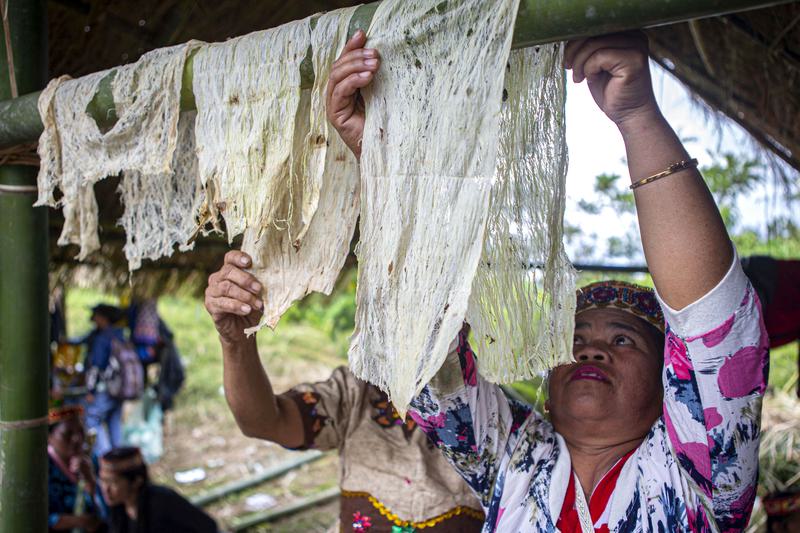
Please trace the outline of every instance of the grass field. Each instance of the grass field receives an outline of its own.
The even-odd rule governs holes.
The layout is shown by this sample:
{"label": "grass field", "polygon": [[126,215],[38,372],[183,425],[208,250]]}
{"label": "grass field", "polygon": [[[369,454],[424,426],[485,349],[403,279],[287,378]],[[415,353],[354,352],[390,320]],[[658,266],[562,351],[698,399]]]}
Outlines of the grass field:
{"label": "grass field", "polygon": [[[159,312],[175,334],[176,342],[186,364],[187,381],[166,421],[164,458],[151,468],[157,481],[177,488],[189,497],[221,484],[246,477],[287,459],[291,453],[275,445],[246,438],[240,434],[228,410],[223,396],[221,351],[213,325],[200,300],[187,297],[166,296],[159,299]],[[276,390],[281,391],[299,382],[324,379],[334,367],[345,363],[348,339],[352,326],[352,280],[346,280],[341,295],[330,298],[315,295],[285,316],[276,332],[264,331],[258,335],[259,351]],[[243,503],[246,497],[257,492],[271,495],[283,504],[336,485],[338,473],[337,458],[330,456],[290,474],[279,480],[227,499],[209,508],[222,524],[229,525],[232,519],[247,513]],[[771,358],[770,389],[775,392],[765,402],[765,410],[772,408],[800,412],[800,405],[790,394],[797,378],[797,359],[798,347],[796,343],[774,351]],[[120,304],[118,299],[89,289],[73,289],[67,292],[67,320],[70,336],[89,331],[89,308],[98,303]],[[302,532],[325,531],[335,520],[338,506],[332,503],[261,529],[265,531]],[[799,466],[790,464],[795,442],[790,440],[786,451],[778,441],[771,453],[769,466],[797,473]],[[197,467],[205,468],[207,479],[195,484],[179,486],[174,480],[174,472]],[[540,392],[537,385],[522,384],[515,389],[530,398]],[[786,414],[774,413],[764,420],[779,420],[786,428]]]}

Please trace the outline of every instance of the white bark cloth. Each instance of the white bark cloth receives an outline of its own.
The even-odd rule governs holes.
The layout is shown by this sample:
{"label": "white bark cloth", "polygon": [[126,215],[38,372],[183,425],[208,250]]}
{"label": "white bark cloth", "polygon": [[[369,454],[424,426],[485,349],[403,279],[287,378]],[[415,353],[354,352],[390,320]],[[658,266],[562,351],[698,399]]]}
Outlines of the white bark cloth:
{"label": "white bark cloth", "polygon": [[369,29],[368,47],[379,49],[383,61],[370,87],[364,91],[366,118],[361,157],[361,231],[356,326],[348,354],[353,374],[382,388],[401,412],[438,370],[465,318],[473,279],[481,254],[496,158],[504,74],[509,54],[519,0],[465,0],[436,3],[424,0],[386,0],[379,5]]}
{"label": "white bark cloth", "polygon": [[[191,42],[178,46],[155,50],[144,55],[136,63],[73,80],[63,77],[51,81],[40,97],[38,104],[44,128],[38,147],[41,163],[38,177],[39,197],[36,205],[63,205],[65,223],[58,244],[80,244],[79,259],[83,259],[99,247],[97,224],[97,207],[93,187],[97,181],[124,171],[134,171],[146,174],[162,174],[170,172],[176,145],[182,75],[187,54],[201,43]],[[107,132],[101,131],[94,119],[87,112],[87,107],[96,94],[102,80],[113,74],[112,89],[118,120]],[[53,193],[57,187],[63,195],[57,204]]]}
{"label": "white bark cloth", "polygon": [[221,43],[211,44],[198,51],[194,59],[193,87],[197,109],[195,133],[201,180],[210,192],[209,203],[224,219],[230,241],[247,228],[287,227],[292,217],[287,208],[293,204],[285,201],[284,196],[292,193],[291,175],[296,118],[300,101],[300,65],[308,50],[311,32],[308,18],[268,30],[256,32]]}
{"label": "white bark cloth", "polygon": [[505,78],[506,98],[502,108],[496,178],[492,188],[488,222],[483,245],[483,254],[473,283],[467,319],[472,328],[480,372],[487,379],[501,384],[533,377],[540,371],[568,361],[571,355],[575,307],[575,273],[563,247],[563,215],[565,207],[565,182],[567,166],[567,146],[565,136],[565,80],[562,67],[562,44],[553,44],[512,51]]}
{"label": "white bark cloth", "polygon": [[194,244],[189,242],[196,233],[198,213],[205,198],[205,191],[200,182],[195,147],[194,124],[195,112],[181,113],[177,136],[178,142],[173,156],[172,171],[148,175],[135,170],[125,171],[118,189],[125,209],[119,223],[124,229],[127,237],[124,251],[131,271],[140,268],[143,259],[155,260],[172,255],[176,243],[181,251],[191,250]]}
{"label": "white bark cloth", "polygon": [[[244,232],[242,249],[254,258],[252,272],[264,287],[264,314],[258,326],[248,330],[248,335],[266,325],[272,328],[292,303],[313,291],[330,293],[347,256],[358,214],[358,168],[355,158],[326,120],[325,91],[330,69],[346,40],[347,26],[355,7],[320,15],[312,32],[308,19],[205,48],[195,58],[194,92],[198,108],[196,133],[202,181],[208,184],[212,203],[224,216],[229,238]],[[300,90],[300,65],[310,45],[315,83],[311,89]]]}
{"label": "white bark cloth", "polygon": [[251,333],[266,325],[273,329],[280,317],[292,303],[313,291],[330,294],[348,254],[359,211],[359,181],[357,160],[326,119],[325,92],[331,67],[346,42],[348,24],[355,8],[350,8],[321,15],[312,33],[312,58],[315,80],[313,88],[303,91],[296,117],[291,173],[293,194],[284,194],[285,201],[290,203],[291,219],[287,228],[253,226],[246,229],[242,249],[253,257],[253,273],[264,287],[264,312],[260,324],[247,332]]}
{"label": "white bark cloth", "polygon": [[[564,86],[560,45],[543,46],[510,54],[510,46],[519,0],[383,0],[371,21],[368,46],[379,49],[383,62],[372,84],[362,92],[366,107],[360,179],[358,163],[325,118],[325,89],[332,65],[344,45],[353,8],[321,15],[312,29],[310,18],[199,49],[194,58],[193,87],[197,108],[193,131],[191,114],[178,121],[181,75],[187,54],[197,43],[151,52],[135,64],[117,69],[112,88],[120,120],[104,134],[85,111],[107,71],[76,80],[54,79],[38,101],[45,129],[40,142],[39,204],[55,205],[54,188],[62,190],[65,224],[60,243],[79,243],[82,258],[99,246],[93,184],[108,175],[123,173],[120,189],[125,208],[122,223],[129,237],[125,250],[131,269],[187,244],[201,209],[223,216],[229,239],[244,233],[242,249],[253,257],[253,272],[264,286],[265,314],[259,326],[273,327],[292,303],[312,291],[329,293],[345,260],[359,212],[361,219],[356,327],[348,354],[353,373],[385,390],[401,413],[439,368],[466,317],[473,328],[481,373],[495,382],[526,378],[569,358],[574,308],[574,274],[561,245],[567,151],[564,136]],[[314,87],[301,89],[300,66],[310,47]]]}

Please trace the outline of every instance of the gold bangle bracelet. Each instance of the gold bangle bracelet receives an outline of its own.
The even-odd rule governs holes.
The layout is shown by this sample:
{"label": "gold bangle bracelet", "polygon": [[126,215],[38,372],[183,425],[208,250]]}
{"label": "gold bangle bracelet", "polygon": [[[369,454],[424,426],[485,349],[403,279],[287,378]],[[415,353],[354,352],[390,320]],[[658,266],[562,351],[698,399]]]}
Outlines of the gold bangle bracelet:
{"label": "gold bangle bracelet", "polygon": [[675,173],[687,169],[697,167],[698,163],[697,159],[694,158],[689,160],[685,160],[672,164],[665,170],[635,182],[630,185],[630,189],[634,189]]}

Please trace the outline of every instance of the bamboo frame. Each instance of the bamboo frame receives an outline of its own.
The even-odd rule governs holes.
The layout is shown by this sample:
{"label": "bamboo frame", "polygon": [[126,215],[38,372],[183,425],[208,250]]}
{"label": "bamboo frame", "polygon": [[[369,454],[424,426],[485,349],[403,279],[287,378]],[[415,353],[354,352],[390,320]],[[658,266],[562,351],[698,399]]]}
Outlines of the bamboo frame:
{"label": "bamboo frame", "polygon": [[[31,166],[5,165],[0,168],[0,300],[0,446],[0,532],[46,532],[48,506],[47,487],[48,459],[46,454],[49,356],[47,209],[31,207],[35,198],[37,169]],[[45,80],[46,50],[45,36],[46,24],[45,0],[7,2],[9,35],[0,40],[0,97],[9,97],[12,92],[5,44],[11,42],[15,66],[13,74],[20,92],[29,92],[40,88]]]}
{"label": "bamboo frame", "polygon": [[[646,1],[616,0],[522,0],[520,6],[514,33],[513,46],[519,48],[550,42],[629,29],[649,27],[710,16],[788,3],[792,0],[650,0]],[[43,128],[37,109],[38,93],[31,93],[0,103],[0,148],[36,140]],[[112,72],[102,83],[88,110],[100,126],[107,126],[116,119],[111,89]],[[359,29],[367,29],[378,4],[374,3],[359,6],[350,22],[350,34]],[[182,109],[195,109],[192,89],[193,62],[190,56],[184,71],[181,101]],[[309,55],[301,66],[303,86],[311,86],[313,79]]]}

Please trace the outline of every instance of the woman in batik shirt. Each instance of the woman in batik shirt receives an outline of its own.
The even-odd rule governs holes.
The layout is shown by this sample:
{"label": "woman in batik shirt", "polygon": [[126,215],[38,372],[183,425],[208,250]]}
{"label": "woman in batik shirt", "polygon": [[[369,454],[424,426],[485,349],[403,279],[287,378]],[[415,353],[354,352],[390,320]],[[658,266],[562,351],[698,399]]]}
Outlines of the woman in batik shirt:
{"label": "woman in batik shirt", "polygon": [[228,252],[222,270],[210,276],[205,305],[216,323],[223,349],[225,396],[244,435],[272,441],[291,449],[338,450],[340,458],[340,522],[342,531],[378,533],[410,533],[419,529],[429,532],[476,533],[481,530],[484,516],[480,504],[467,485],[410,418],[401,419],[383,393],[375,387],[357,379],[344,367],[336,369],[326,381],[298,385],[286,393],[275,395],[258,354],[255,337],[245,338],[243,330],[258,323],[258,312],[236,313],[245,304],[254,312],[261,308],[258,281],[242,269],[250,265],[250,258],[242,252]]}
{"label": "woman in batik shirt", "polygon": [[[598,106],[618,127],[625,143],[644,251],[658,294],[622,284],[588,287],[577,311],[573,363],[556,368],[549,377],[549,420],[528,408],[509,401],[499,388],[477,376],[476,361],[464,332],[438,374],[411,405],[414,418],[478,495],[487,515],[484,531],[628,532],[633,531],[743,531],[753,506],[757,479],[761,400],[766,384],[769,343],[756,294],[741,269],[716,206],[697,168],[656,106],[649,73],[647,39],[639,32],[576,40],[566,45],[564,63],[578,83],[585,79]],[[361,32],[350,41],[330,74],[328,118],[357,156],[365,118],[357,90],[369,84],[379,66],[378,51],[363,48],[367,39]]]}

